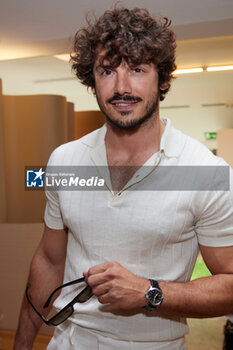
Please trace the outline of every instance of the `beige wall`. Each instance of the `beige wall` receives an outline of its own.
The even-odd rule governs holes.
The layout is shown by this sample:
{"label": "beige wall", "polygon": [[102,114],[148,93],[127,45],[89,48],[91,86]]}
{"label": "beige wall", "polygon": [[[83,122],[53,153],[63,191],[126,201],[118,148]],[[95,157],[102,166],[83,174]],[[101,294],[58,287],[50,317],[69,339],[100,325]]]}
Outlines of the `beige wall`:
{"label": "beige wall", "polygon": [[3,96],[3,141],[5,164],[4,169],[4,173],[6,181],[6,221],[14,223],[27,222],[42,222],[45,202],[45,197],[43,191],[25,191],[25,166],[45,166],[51,153],[54,148],[67,141],[67,126],[68,110],[66,98],[61,96],[45,96],[36,95],[34,96]]}
{"label": "beige wall", "polygon": [[[162,101],[161,106],[162,107],[166,105],[175,106],[186,105],[191,106],[188,108],[180,108],[162,109],[160,112],[161,116],[169,117],[175,127],[202,142],[204,142],[204,132],[216,131],[223,129],[233,128],[233,108],[225,106],[202,107],[201,104],[227,103],[231,99],[232,101],[232,91],[233,87],[229,83],[229,78],[233,83],[233,72],[226,72],[226,80],[223,76],[219,77],[219,82],[217,87],[211,79],[206,77],[205,73],[195,74],[191,76],[178,76],[172,84],[171,90],[163,103]],[[218,72],[213,72],[212,75],[216,75],[215,79],[217,80]],[[205,80],[205,84],[201,83],[201,79]]]}
{"label": "beige wall", "polygon": [[227,163],[231,165],[232,169],[233,167],[233,129],[227,129],[223,130],[219,130],[218,133],[218,149],[217,153],[220,157],[224,158]]}
{"label": "beige wall", "polygon": [[2,82],[0,78],[0,222],[4,222],[6,219],[6,197],[5,178],[5,173],[4,171],[5,167],[4,160],[5,162],[4,149],[4,142],[3,135],[4,137],[3,126],[3,105],[2,86]]}
{"label": "beige wall", "polygon": [[[31,96],[1,96],[2,106],[0,110],[0,131],[3,135],[0,146],[2,171],[0,175],[2,179],[0,190],[2,194],[1,198],[2,216],[0,222],[17,223],[42,222],[45,203],[46,199],[43,191],[25,190],[25,167],[45,167],[52,151],[61,144],[69,140],[77,139],[103,125],[104,121],[104,117],[100,111],[96,111],[74,112],[72,103],[67,103],[66,98],[62,96],[40,95]],[[3,196],[6,191],[7,196]]]}
{"label": "beige wall", "polygon": [[74,133],[75,139],[81,138],[81,137],[94,130],[101,127],[104,124],[105,120],[104,115],[99,111],[78,111],[80,112],[75,112],[74,127]]}

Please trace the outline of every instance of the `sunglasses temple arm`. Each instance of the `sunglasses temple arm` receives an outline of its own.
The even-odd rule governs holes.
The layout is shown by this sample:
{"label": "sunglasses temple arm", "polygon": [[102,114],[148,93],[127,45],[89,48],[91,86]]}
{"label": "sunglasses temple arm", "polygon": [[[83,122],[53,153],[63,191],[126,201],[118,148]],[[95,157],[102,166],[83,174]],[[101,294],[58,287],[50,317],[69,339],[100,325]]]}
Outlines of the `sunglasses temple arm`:
{"label": "sunglasses temple arm", "polygon": [[84,282],[85,280],[85,278],[83,277],[78,279],[77,279],[62,285],[58,287],[52,292],[47,300],[44,305],[43,308],[47,308],[49,305],[54,294],[59,290],[65,287],[78,283]]}
{"label": "sunglasses temple arm", "polygon": [[27,285],[25,293],[27,301],[28,301],[30,305],[37,314],[43,321],[43,323],[44,321],[47,325],[48,321],[45,317],[43,317],[37,309],[33,304],[30,299],[28,293],[29,285]]}

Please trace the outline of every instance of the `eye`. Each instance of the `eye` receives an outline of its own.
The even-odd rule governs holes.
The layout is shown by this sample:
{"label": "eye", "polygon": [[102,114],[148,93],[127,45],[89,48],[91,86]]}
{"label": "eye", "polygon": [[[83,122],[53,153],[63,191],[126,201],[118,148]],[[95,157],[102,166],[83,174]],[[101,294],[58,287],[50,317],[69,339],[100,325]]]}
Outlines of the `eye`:
{"label": "eye", "polygon": [[108,76],[112,74],[112,70],[108,69],[104,69],[106,70],[103,70],[102,75],[104,75]]}
{"label": "eye", "polygon": [[132,70],[136,73],[142,73],[143,71],[143,69],[139,67],[137,67]]}

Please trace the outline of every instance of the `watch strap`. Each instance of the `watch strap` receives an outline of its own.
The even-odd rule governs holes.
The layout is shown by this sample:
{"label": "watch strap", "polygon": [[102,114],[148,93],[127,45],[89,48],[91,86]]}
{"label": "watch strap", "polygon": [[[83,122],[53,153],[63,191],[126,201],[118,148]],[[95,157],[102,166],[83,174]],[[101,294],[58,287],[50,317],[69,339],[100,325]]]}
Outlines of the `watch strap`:
{"label": "watch strap", "polygon": [[[150,288],[146,294],[147,303],[148,303],[147,305],[143,307],[144,310],[149,311],[153,311],[158,305],[156,306],[150,303],[150,302],[147,297],[147,293],[151,290],[156,289],[162,292],[162,291],[159,285],[159,282],[153,279],[149,279],[150,283],[151,283],[151,287]],[[162,303],[163,297],[162,298],[160,303]]]}
{"label": "watch strap", "polygon": [[157,288],[161,290],[160,286],[159,285],[158,281],[157,281],[153,279],[149,279],[150,283],[151,283],[151,287],[153,288]]}

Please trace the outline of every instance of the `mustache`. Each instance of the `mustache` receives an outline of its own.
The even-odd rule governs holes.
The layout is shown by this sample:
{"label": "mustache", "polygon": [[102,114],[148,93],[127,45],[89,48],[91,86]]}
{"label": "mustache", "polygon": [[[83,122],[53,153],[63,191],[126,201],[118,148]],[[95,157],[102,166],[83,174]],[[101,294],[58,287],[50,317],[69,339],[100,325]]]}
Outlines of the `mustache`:
{"label": "mustache", "polygon": [[128,101],[139,102],[143,100],[139,97],[130,95],[124,95],[124,96],[117,94],[115,94],[115,95],[107,100],[108,103],[111,103],[115,101]]}

